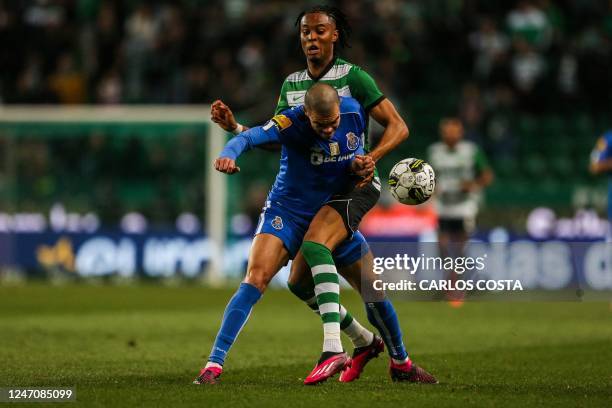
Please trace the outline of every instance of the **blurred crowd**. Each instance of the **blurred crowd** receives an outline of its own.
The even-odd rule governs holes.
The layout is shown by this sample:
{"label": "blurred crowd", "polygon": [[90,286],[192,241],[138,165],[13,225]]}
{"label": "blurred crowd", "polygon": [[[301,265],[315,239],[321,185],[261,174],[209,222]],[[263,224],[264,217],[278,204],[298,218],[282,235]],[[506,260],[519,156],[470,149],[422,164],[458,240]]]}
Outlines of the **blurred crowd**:
{"label": "blurred crowd", "polygon": [[[3,103],[205,103],[222,96],[235,110],[254,109],[264,101],[274,101],[285,75],[305,66],[299,50],[295,17],[312,3],[268,0],[184,0],[180,1],[58,0],[4,1],[0,1],[0,98]],[[410,94],[448,89],[450,83],[456,89],[471,81],[501,104],[512,101],[521,109],[532,112],[561,107],[571,108],[579,102],[596,111],[609,109],[612,82],[612,0],[523,0],[515,1],[463,0],[365,0],[335,2],[348,16],[353,28],[351,47],[340,54],[371,72],[385,92],[409,109]]]}
{"label": "blurred crowd", "polygon": [[[0,0],[0,104],[58,104],[209,103],[220,97],[241,116],[243,124],[261,123],[273,112],[283,78],[290,73],[305,68],[295,25],[296,16],[316,2],[292,2],[276,0],[156,0],[40,0],[20,1]],[[430,117],[428,143],[434,141],[438,118],[445,114],[457,114],[465,124],[468,138],[482,142],[494,160],[514,151],[506,133],[516,115],[563,115],[581,112],[590,117],[610,118],[612,86],[612,0],[529,0],[507,1],[475,0],[346,0],[333,2],[347,14],[353,30],[349,48],[338,51],[342,57],[365,68],[413,126]],[[24,171],[36,171],[37,157],[50,157],[57,163],[70,163],[71,146],[50,148],[46,143],[33,141],[27,150]],[[80,144],[93,164],[84,164],[88,169],[104,167],[94,150],[101,140],[91,136]],[[193,172],[201,172],[201,166],[195,159]],[[159,149],[159,156],[167,156],[168,150]],[[39,173],[49,174],[48,164]]]}

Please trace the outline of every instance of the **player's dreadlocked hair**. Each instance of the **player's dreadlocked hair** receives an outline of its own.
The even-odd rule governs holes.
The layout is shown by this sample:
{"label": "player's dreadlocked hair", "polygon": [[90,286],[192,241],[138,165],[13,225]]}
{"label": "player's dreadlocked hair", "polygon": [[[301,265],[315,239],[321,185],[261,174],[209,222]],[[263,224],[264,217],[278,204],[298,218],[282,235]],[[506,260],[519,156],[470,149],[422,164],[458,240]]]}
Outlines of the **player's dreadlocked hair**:
{"label": "player's dreadlocked hair", "polygon": [[[317,13],[321,13],[325,14],[334,20],[338,31],[338,44],[343,48],[350,48],[349,39],[352,31],[346,15],[341,10],[336,7],[327,5],[316,5],[300,13],[296,20],[295,25],[299,29],[302,17],[307,14]],[[334,51],[335,53],[335,46]]]}

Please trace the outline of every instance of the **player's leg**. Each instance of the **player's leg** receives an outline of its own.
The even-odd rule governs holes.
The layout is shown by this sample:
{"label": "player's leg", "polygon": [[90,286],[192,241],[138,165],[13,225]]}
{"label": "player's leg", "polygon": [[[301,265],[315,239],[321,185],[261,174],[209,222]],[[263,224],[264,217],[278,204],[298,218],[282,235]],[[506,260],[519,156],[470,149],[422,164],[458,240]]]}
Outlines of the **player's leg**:
{"label": "player's leg", "polygon": [[[441,218],[439,222],[438,241],[439,245],[440,255],[443,259],[449,257],[453,258],[462,257],[473,223],[469,219],[453,218]],[[450,290],[445,293],[446,298],[452,306],[457,307],[461,306],[465,295],[464,291],[454,290]],[[455,282],[462,278],[454,271],[449,271],[447,278],[451,282],[454,288]]]}
{"label": "player's leg", "polygon": [[326,370],[326,362],[339,356],[344,355],[340,341],[339,302],[339,278],[331,253],[342,241],[352,237],[362,218],[376,203],[380,194],[380,182],[376,177],[371,183],[362,188],[356,188],[347,194],[334,197],[320,209],[312,221],[305,235],[302,251],[314,277],[315,291],[323,322],[324,332],[323,352],[318,365],[304,382],[317,382],[316,375],[319,369]]}
{"label": "player's leg", "polygon": [[[364,301],[368,318],[371,324],[377,328],[385,343],[390,357],[390,373],[393,381],[403,381],[429,383],[436,383],[437,381],[433,376],[412,362],[409,357],[403,341],[403,337],[398,317],[392,302],[386,296],[384,291],[374,289],[373,282],[380,277],[373,272],[373,256],[361,234],[357,231],[353,241],[359,241],[359,237],[364,240],[359,244],[360,248],[356,248],[355,243],[350,242],[343,248],[347,258],[352,253],[367,251],[364,256],[341,268],[343,277],[360,293]],[[349,382],[359,377],[359,363],[369,356],[354,357],[352,367],[341,374],[341,381]]]}
{"label": "player's leg", "polygon": [[[208,383],[214,384],[218,382],[226,356],[241,330],[247,322],[253,307],[267,287],[270,281],[282,266],[286,265],[290,257],[288,248],[292,247],[289,235],[284,233],[292,228],[282,231],[276,227],[268,234],[266,229],[258,228],[258,233],[254,239],[249,256],[247,272],[243,282],[226,307],[220,329],[217,335],[207,363],[193,383],[199,384]],[[273,225],[278,226],[277,217],[273,211],[267,218],[272,218]],[[262,223],[266,220],[266,210],[262,214]]]}
{"label": "player's leg", "polygon": [[393,305],[382,290],[374,290],[373,281],[380,278],[373,273],[373,256],[370,250],[366,255],[357,261],[350,265],[345,267],[343,272],[347,277],[347,281],[359,291],[363,298],[369,322],[378,330],[386,345],[389,355],[394,362],[398,364],[409,362],[408,354],[403,342],[403,337],[397,315]]}
{"label": "player's leg", "polygon": [[323,381],[344,369],[350,364],[350,359],[343,349],[340,337],[340,322],[339,277],[332,256],[333,249],[348,236],[342,218],[337,211],[328,206],[323,206],[313,219],[304,237],[301,251],[312,273],[314,281],[314,289],[323,325],[324,336],[323,343],[323,351],[316,366],[305,380],[304,384],[316,384]]}
{"label": "player's leg", "polygon": [[[291,292],[307,304],[315,313],[320,314],[314,289],[314,281],[310,270],[301,252],[299,252],[292,263],[291,269],[287,284]],[[340,328],[343,333],[347,335],[356,349],[366,347],[373,342],[374,334],[359,323],[341,303],[340,305]],[[340,268],[340,275],[342,273]]]}
{"label": "player's leg", "polygon": [[332,252],[338,244],[344,240],[348,235],[344,227],[344,223],[339,213],[329,206],[324,206],[313,219],[305,236],[301,251],[312,272],[316,297],[324,327],[324,335],[323,352],[339,353],[343,351],[340,339],[339,277],[333,259]]}
{"label": "player's leg", "polygon": [[[361,293],[361,286],[362,282],[359,278],[363,258],[371,255],[366,240],[358,230],[354,235],[352,239],[343,241],[338,247],[334,253],[334,259],[338,268],[339,274],[345,278],[357,292]],[[364,345],[357,347],[353,350],[351,367],[341,373],[339,380],[342,382],[350,382],[359,378],[366,365],[373,359],[377,357],[384,349],[384,343],[381,337],[372,334],[370,340]]]}

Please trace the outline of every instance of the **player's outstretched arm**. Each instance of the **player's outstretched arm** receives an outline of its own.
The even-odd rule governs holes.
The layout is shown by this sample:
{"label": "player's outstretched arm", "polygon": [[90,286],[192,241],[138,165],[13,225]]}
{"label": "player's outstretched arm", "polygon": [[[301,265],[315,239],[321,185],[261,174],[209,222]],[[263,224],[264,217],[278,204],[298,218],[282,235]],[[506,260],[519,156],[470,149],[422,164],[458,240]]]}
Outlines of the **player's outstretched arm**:
{"label": "player's outstretched arm", "polygon": [[280,139],[278,129],[274,126],[269,126],[266,128],[259,126],[241,133],[227,142],[224,148],[214,163],[214,168],[218,171],[228,174],[234,174],[240,171],[240,167],[236,166],[235,162],[240,155],[246,151],[258,146],[268,143],[280,143]]}
{"label": "player's outstretched arm", "polygon": [[368,155],[376,162],[398,146],[402,142],[407,139],[409,132],[407,125],[401,117],[392,103],[387,99],[385,99],[371,109],[370,114],[379,124],[385,128],[380,141],[376,148],[371,151]]}
{"label": "player's outstretched arm", "polygon": [[591,154],[591,160],[589,165],[589,169],[592,174],[596,175],[609,172],[612,172],[612,137],[605,134],[599,138]]}

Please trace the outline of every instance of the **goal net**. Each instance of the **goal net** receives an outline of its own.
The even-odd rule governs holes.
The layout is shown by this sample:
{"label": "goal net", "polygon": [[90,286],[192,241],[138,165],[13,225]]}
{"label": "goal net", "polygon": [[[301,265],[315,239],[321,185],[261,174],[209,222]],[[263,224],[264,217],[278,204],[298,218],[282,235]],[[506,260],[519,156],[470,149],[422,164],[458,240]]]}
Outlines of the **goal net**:
{"label": "goal net", "polygon": [[[227,139],[226,133],[210,122],[209,106],[135,106],[101,107],[12,106],[0,108],[0,249],[0,266],[37,270],[43,265],[78,273],[78,265],[87,265],[96,274],[101,275],[115,266],[118,272],[128,275],[155,262],[156,268],[188,266],[189,274],[213,282],[221,281],[228,222],[227,176],[213,170],[212,163]],[[144,238],[152,234],[159,240],[178,230],[181,235],[204,235],[207,245],[192,247],[191,252],[204,248],[208,258],[201,262],[198,254],[176,255],[165,246],[159,251]],[[101,248],[93,255],[79,257],[75,246],[86,243],[87,234],[102,234],[115,240],[113,250],[104,252]],[[121,247],[120,234],[125,234],[134,245]],[[29,255],[36,260],[26,266]],[[146,250],[149,258],[142,259]],[[171,271],[160,271],[163,276]]]}

